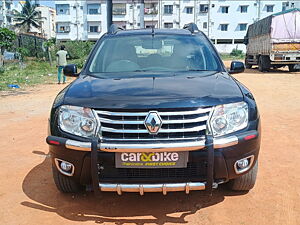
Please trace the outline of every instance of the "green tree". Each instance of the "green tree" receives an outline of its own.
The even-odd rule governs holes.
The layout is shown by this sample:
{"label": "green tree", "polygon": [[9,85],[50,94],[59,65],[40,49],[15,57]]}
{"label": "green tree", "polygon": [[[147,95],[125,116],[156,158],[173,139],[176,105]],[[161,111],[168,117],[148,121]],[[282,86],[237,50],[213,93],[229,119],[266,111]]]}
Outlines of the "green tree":
{"label": "green tree", "polygon": [[33,5],[30,0],[26,0],[25,4],[23,4],[19,3],[22,5],[22,9],[21,12],[14,10],[14,14],[13,15],[14,19],[16,22],[15,26],[21,30],[23,31],[30,32],[31,28],[34,27],[40,29],[41,27],[41,17],[40,12],[36,10],[36,5]]}
{"label": "green tree", "polygon": [[16,38],[16,36],[15,32],[10,30],[6,28],[0,28],[0,61],[0,67],[4,66],[3,65],[3,55],[5,50],[11,48],[13,44],[13,42]]}

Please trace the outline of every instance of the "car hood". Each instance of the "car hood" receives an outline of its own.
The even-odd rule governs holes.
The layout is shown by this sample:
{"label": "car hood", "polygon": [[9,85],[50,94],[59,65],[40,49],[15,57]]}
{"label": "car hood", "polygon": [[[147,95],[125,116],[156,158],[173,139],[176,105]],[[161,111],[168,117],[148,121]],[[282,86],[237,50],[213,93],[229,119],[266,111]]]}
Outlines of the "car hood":
{"label": "car hood", "polygon": [[195,107],[201,107],[241,101],[243,100],[243,96],[239,87],[232,77],[223,72],[218,73],[206,72],[201,72],[201,76],[193,73],[183,75],[163,76],[141,77],[130,78],[104,79],[91,76],[81,76],[72,83],[65,94],[63,104],[75,105],[93,108],[117,108],[115,109],[125,108],[140,109],[145,108],[149,109],[162,108]]}

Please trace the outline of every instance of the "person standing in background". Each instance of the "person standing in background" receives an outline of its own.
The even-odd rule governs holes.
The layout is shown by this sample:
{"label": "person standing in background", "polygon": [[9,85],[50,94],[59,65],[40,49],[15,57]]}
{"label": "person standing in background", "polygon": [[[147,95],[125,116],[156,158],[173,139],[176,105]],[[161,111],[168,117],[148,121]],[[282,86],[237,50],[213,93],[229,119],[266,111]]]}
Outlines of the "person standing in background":
{"label": "person standing in background", "polygon": [[63,76],[63,82],[65,85],[66,81],[66,76],[62,74],[63,67],[67,65],[67,59],[68,53],[65,49],[65,47],[63,44],[60,49],[56,54],[58,73],[58,84],[62,83],[61,82],[61,76]]}

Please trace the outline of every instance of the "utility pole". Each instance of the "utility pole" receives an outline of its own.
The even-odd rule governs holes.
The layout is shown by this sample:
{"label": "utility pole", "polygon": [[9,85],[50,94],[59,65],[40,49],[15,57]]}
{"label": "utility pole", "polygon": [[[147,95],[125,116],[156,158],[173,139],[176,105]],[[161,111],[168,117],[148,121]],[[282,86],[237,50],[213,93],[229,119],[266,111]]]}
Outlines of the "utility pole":
{"label": "utility pole", "polygon": [[208,24],[207,22],[208,28],[208,38],[210,38],[210,34],[211,24],[211,20],[210,22],[211,18],[211,0],[209,0],[208,5]]}
{"label": "utility pole", "polygon": [[145,5],[144,0],[141,0],[140,3],[140,27],[141,29],[145,28],[144,21],[144,15]]}
{"label": "utility pole", "polygon": [[261,0],[257,0],[258,8],[258,19],[256,20],[260,20],[261,16]]}
{"label": "utility pole", "polygon": [[112,24],[112,0],[106,0],[107,14],[107,32]]}

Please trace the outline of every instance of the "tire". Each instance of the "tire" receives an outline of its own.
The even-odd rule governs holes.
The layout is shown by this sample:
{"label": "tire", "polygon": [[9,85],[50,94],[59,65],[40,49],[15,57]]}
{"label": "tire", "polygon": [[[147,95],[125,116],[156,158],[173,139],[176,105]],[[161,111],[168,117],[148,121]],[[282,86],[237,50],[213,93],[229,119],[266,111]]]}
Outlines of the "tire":
{"label": "tire", "polygon": [[253,65],[249,64],[246,63],[245,65],[246,69],[251,69],[253,67],[251,66]]}
{"label": "tire", "polygon": [[248,56],[246,56],[245,61],[245,65],[246,69],[251,69],[252,68],[252,64],[249,64],[248,59],[247,61]]}
{"label": "tire", "polygon": [[52,164],[52,170],[54,181],[58,190],[63,193],[77,193],[83,190],[83,186],[71,179],[71,177],[66,176],[60,173],[54,164],[53,166]]}
{"label": "tire", "polygon": [[290,72],[297,72],[297,69],[294,68],[295,65],[291,64],[292,65],[288,65],[289,71]]}
{"label": "tire", "polygon": [[270,70],[270,61],[269,56],[260,56],[259,58],[258,67],[260,72],[266,72]]}
{"label": "tire", "polygon": [[247,173],[235,179],[229,181],[229,186],[231,190],[236,191],[248,191],[252,189],[254,187],[256,180],[258,169],[258,160],[257,160],[253,168]]}
{"label": "tire", "polygon": [[246,59],[245,64],[245,68],[247,69],[251,69],[253,65],[248,63]]}

